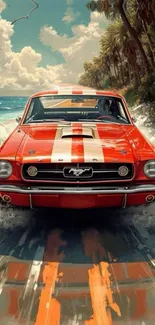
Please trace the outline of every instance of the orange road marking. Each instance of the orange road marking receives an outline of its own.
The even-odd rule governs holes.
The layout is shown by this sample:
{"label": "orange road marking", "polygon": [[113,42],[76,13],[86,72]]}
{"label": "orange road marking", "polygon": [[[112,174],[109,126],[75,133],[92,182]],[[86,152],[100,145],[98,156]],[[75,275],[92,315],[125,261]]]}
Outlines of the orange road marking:
{"label": "orange road marking", "polygon": [[114,302],[113,297],[113,293],[111,288],[110,275],[109,271],[108,270],[109,264],[101,261],[100,265],[96,265],[88,271],[89,277],[90,295],[91,293],[92,306],[96,323],[96,325],[112,325],[113,323],[112,321],[110,308],[117,313],[118,316],[121,316],[120,310],[118,305]]}
{"label": "orange road marking", "polygon": [[63,259],[63,253],[58,254],[58,251],[60,247],[65,245],[66,243],[62,241],[60,237],[61,233],[58,229],[57,231],[52,232],[48,237],[45,254],[44,255],[44,259],[45,263],[44,268],[42,274],[43,278],[43,282],[45,286],[42,290],[40,297],[40,300],[35,325],[59,325],[60,323],[60,319],[61,307],[59,302],[54,298],[52,298],[52,296],[55,290],[55,285],[58,279],[58,277],[62,277],[62,274],[58,274],[58,270],[60,261]]}
{"label": "orange road marking", "polygon": [[[43,281],[45,284],[45,286],[41,293],[40,300],[37,317],[36,320],[36,325],[55,325],[55,319],[59,319],[60,317],[60,307],[55,309],[56,308],[53,308],[55,304],[52,298],[55,289],[55,285],[57,278],[58,269],[59,263],[57,262],[49,263],[44,267],[43,276]],[[59,324],[59,323],[60,322],[56,323]]]}
{"label": "orange road marking", "polygon": [[113,297],[113,293],[111,287],[110,273],[108,270],[109,264],[105,262],[100,262],[99,265],[95,265],[98,256],[99,260],[103,259],[103,256],[108,255],[105,251],[101,244],[101,240],[100,235],[98,231],[94,229],[90,229],[82,234],[82,237],[84,246],[85,254],[91,257],[94,264],[93,267],[88,270],[89,282],[90,293],[92,304],[93,314],[93,318],[85,322],[85,325],[112,325],[113,323],[111,313],[111,308],[118,316],[122,316],[118,305],[114,302]]}
{"label": "orange road marking", "polygon": [[96,323],[94,319],[95,318],[91,318],[91,319],[85,321],[84,325],[96,325]]}
{"label": "orange road marking", "polygon": [[107,292],[106,294],[107,296],[109,306],[116,312],[118,316],[121,316],[120,310],[118,305],[114,302],[113,297],[113,293],[111,287],[110,289],[111,284],[110,277],[111,275],[109,271],[108,270],[109,264],[104,262],[101,262],[100,264],[101,268],[101,272],[102,278],[103,283],[106,288]]}
{"label": "orange road marking", "polygon": [[106,294],[105,289],[103,286],[100,272],[99,267],[98,265],[94,265],[94,267],[88,271],[89,277],[90,294],[91,296],[92,306],[94,314],[95,322],[96,325],[110,325],[112,324],[111,320],[107,314],[107,310],[106,309],[107,305],[106,300]]}

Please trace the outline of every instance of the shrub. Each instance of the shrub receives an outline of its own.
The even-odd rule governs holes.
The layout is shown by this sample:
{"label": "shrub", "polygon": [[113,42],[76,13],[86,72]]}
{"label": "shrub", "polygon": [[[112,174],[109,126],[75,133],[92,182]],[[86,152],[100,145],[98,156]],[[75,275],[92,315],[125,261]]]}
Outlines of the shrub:
{"label": "shrub", "polygon": [[141,102],[152,103],[150,102],[155,102],[155,73],[151,73],[150,75],[146,76],[141,80],[141,84],[138,90],[138,92]]}

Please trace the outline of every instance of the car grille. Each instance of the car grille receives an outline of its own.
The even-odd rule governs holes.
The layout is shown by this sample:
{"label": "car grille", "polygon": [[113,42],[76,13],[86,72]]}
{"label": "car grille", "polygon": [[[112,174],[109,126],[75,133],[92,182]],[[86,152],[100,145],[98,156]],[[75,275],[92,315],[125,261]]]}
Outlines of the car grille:
{"label": "car grille", "polygon": [[[39,163],[35,164],[24,164],[22,170],[22,175],[25,180],[48,181],[71,182],[78,182],[76,183],[83,182],[105,181],[109,181],[116,180],[114,181],[125,180],[129,180],[133,178],[134,172],[134,168],[133,164],[127,163],[82,163],[78,164],[70,163]],[[128,176],[120,176],[118,173],[118,168],[121,166],[125,166],[129,169]],[[35,176],[29,176],[28,169],[31,165],[38,169],[38,174]],[[84,170],[80,175],[81,169],[85,169]]]}

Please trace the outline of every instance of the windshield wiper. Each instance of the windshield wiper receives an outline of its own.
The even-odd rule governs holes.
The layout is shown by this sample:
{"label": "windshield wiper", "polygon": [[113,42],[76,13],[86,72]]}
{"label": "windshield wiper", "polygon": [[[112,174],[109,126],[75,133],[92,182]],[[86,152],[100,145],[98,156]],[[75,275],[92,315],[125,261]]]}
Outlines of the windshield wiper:
{"label": "windshield wiper", "polygon": [[89,122],[91,122],[104,123],[102,122],[107,123],[120,124],[120,123],[113,121],[112,122],[109,118],[109,120],[106,120],[102,119],[104,120],[100,119],[78,119],[78,121],[82,121],[86,122],[84,121]]}
{"label": "windshield wiper", "polygon": [[28,118],[25,124],[26,124],[32,121],[34,117],[35,117],[37,113],[35,113],[35,114]]}
{"label": "windshield wiper", "polygon": [[25,123],[36,123],[51,122],[57,122],[60,123],[58,122],[68,124],[70,125],[72,123],[69,121],[58,119],[41,119],[37,120],[30,120]]}

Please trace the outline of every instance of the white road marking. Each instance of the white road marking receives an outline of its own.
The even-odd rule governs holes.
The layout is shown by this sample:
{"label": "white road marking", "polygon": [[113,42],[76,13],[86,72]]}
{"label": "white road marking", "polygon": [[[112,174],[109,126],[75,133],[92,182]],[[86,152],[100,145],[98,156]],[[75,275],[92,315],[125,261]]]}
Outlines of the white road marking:
{"label": "white road marking", "polygon": [[[132,234],[132,235],[138,244],[138,248],[141,250],[145,250],[145,246],[142,244],[141,243],[135,235],[130,226],[129,225],[130,230]],[[145,253],[148,258],[150,263],[155,267],[155,261],[151,255],[149,253],[145,252]]]}
{"label": "white road marking", "polygon": [[[27,294],[28,294],[31,289],[36,290],[37,288],[37,284],[40,273],[41,267],[43,263],[43,258],[44,248],[43,246],[39,246],[37,249],[34,260],[33,260],[31,268],[29,274],[27,282],[25,288],[23,296],[23,298],[24,300]],[[36,257],[38,254],[42,256],[41,257],[40,261],[37,261]]]}

